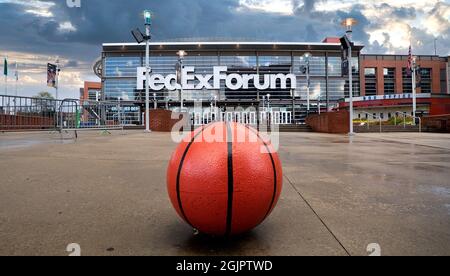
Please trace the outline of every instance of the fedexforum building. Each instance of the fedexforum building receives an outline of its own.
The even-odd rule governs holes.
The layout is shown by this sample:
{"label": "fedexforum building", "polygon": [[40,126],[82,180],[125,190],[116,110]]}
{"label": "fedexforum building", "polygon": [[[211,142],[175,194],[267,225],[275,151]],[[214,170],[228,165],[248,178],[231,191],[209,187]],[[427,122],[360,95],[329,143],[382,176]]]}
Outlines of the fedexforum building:
{"label": "fedexforum building", "polygon": [[[271,112],[275,123],[280,124],[302,123],[308,115],[308,101],[311,114],[319,109],[324,112],[338,107],[340,102],[349,96],[349,78],[342,76],[342,51],[339,39],[329,38],[320,43],[272,42],[192,42],[150,43],[150,87],[151,107],[178,110],[182,107],[196,118],[196,124],[204,124],[213,119],[211,114],[231,113],[226,111],[235,108],[247,109],[253,106],[254,114],[245,113],[232,119],[246,123],[254,123],[257,113]],[[142,124],[145,96],[145,45],[134,43],[107,43],[103,45],[102,62],[102,99],[115,101],[119,100],[126,104],[123,118],[130,124]],[[408,56],[388,56],[360,55],[364,45],[356,45],[353,49],[353,95],[360,101],[387,99],[405,99],[412,93],[411,77],[406,74]],[[418,92],[422,97],[448,93],[448,65],[447,58],[418,56],[418,64],[423,64],[422,87]],[[309,98],[307,94],[307,75],[303,69],[306,65],[305,53],[310,53],[309,63],[310,89]],[[185,51],[181,76],[177,80],[176,67],[179,60],[178,51]],[[422,112],[429,113],[423,105]],[[198,105],[202,101],[200,115]],[[197,106],[194,113],[194,106],[197,101]]]}

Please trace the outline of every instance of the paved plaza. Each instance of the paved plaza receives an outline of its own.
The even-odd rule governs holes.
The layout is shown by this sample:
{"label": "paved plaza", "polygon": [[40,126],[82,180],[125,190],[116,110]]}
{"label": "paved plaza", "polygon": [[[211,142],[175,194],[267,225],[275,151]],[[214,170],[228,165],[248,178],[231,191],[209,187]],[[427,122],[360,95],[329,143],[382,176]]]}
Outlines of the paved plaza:
{"label": "paved plaza", "polygon": [[69,243],[79,243],[82,255],[368,255],[367,246],[374,243],[379,244],[382,255],[450,255],[450,134],[360,134],[354,137],[308,133],[281,133],[280,155],[284,170],[284,189],[277,208],[263,224],[248,234],[227,240],[197,235],[179,219],[169,201],[166,189],[166,169],[171,154],[176,147],[169,134],[157,133],[145,134],[140,131],[118,131],[109,135],[98,132],[81,132],[78,140],[67,139],[61,140],[59,133],[0,133],[0,255],[68,255],[66,248]]}

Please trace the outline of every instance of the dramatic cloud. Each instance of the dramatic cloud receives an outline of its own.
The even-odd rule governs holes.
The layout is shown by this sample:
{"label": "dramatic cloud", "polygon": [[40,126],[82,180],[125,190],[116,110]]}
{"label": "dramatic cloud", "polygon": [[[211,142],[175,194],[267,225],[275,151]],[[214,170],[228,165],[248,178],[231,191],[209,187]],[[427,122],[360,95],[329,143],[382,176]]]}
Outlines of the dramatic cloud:
{"label": "dramatic cloud", "polygon": [[384,0],[380,1],[364,0],[166,0],[81,0],[81,8],[69,8],[64,0],[0,0],[0,55],[8,55],[12,67],[17,60],[21,73],[21,94],[31,95],[45,89],[45,67],[47,62],[52,62],[59,57],[64,68],[62,95],[76,97],[83,80],[96,80],[90,67],[101,54],[101,43],[110,42],[132,41],[129,31],[135,27],[143,25],[142,10],[146,7],[154,12],[154,21],[152,32],[154,40],[176,40],[181,38],[198,39],[243,39],[267,41],[319,41],[328,36],[340,36],[343,32],[339,22],[344,18],[350,16],[358,19],[359,23],[354,32],[354,39],[366,45],[365,53],[389,53],[406,54],[411,43],[416,54],[434,54],[434,42],[436,38],[439,55],[450,55],[450,0],[430,0],[426,1],[412,0]]}

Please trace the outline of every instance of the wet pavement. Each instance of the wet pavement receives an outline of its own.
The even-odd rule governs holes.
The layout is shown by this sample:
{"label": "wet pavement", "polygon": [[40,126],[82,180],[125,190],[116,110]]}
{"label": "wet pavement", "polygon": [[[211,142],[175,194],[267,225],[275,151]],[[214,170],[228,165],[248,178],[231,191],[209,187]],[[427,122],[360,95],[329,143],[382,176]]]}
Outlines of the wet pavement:
{"label": "wet pavement", "polygon": [[226,240],[197,235],[178,218],[168,199],[165,183],[166,166],[175,145],[168,134],[144,134],[138,131],[115,133],[103,135],[97,132],[84,132],[76,142],[70,139],[60,140],[58,134],[48,133],[20,134],[0,134],[0,255],[67,255],[66,246],[71,243],[80,243],[82,255],[368,255],[367,246],[373,243],[379,244],[382,255],[450,255],[450,134],[363,134],[350,138],[346,136],[302,133],[281,134],[280,155],[284,170],[284,189],[277,208],[263,224],[248,234]]}

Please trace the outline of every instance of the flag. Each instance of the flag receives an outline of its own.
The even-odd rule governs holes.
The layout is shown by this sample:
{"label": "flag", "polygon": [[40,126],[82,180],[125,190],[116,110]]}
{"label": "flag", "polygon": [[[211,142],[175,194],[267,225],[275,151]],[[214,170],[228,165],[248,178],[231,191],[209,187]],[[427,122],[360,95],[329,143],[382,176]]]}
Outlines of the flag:
{"label": "flag", "polygon": [[47,65],[47,86],[51,87],[56,88],[56,82],[57,66],[49,63]]}
{"label": "flag", "polygon": [[412,46],[410,44],[409,51],[408,61],[407,70],[407,75],[410,76],[411,76],[412,73],[413,63]]}
{"label": "flag", "polygon": [[8,62],[6,56],[4,59],[4,76],[8,76]]}

